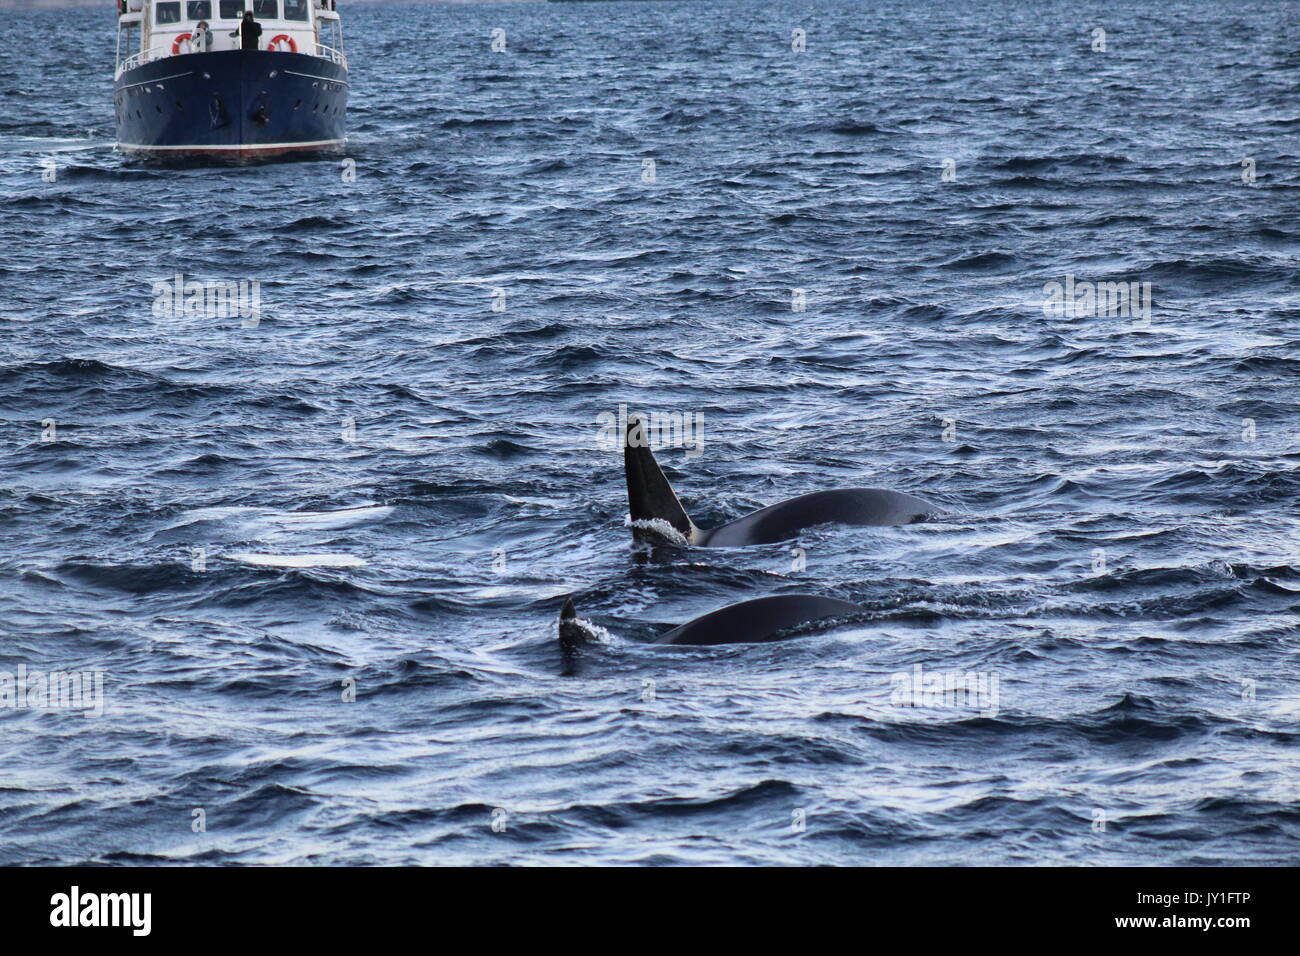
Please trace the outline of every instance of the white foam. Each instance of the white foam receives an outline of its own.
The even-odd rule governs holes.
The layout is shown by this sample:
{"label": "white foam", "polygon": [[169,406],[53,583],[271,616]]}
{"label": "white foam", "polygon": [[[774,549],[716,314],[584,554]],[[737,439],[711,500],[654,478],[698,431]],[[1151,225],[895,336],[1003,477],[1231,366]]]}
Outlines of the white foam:
{"label": "white foam", "polygon": [[311,512],[307,511],[276,513],[266,513],[259,516],[260,520],[283,524],[324,528],[342,527],[361,522],[386,518],[393,510],[393,506],[375,505],[371,504],[332,511]]}
{"label": "white foam", "polygon": [[685,546],[689,544],[688,538],[665,520],[656,518],[631,520],[629,515],[625,520],[625,526],[635,529],[652,532],[674,544]]}
{"label": "white foam", "polygon": [[588,641],[600,643],[608,643],[612,642],[612,636],[609,631],[600,626],[581,618],[575,618],[568,622],[577,625],[584,633]]}
{"label": "white foam", "polygon": [[223,521],[230,518],[245,518],[257,509],[244,506],[230,506],[226,507],[208,507],[195,509],[184,512],[177,516],[176,520],[160,529],[164,531],[177,529],[190,524],[208,521]]}

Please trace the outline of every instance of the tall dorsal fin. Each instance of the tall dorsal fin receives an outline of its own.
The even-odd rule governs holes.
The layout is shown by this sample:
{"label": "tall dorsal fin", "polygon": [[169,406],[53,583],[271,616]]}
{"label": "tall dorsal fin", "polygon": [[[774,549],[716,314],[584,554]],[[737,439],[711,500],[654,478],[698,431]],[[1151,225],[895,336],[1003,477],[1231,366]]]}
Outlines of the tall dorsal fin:
{"label": "tall dorsal fin", "polygon": [[650,450],[646,425],[643,417],[635,414],[628,417],[624,443],[624,460],[630,513],[634,537],[637,541],[672,539],[670,534],[657,533],[647,522],[663,521],[681,535],[688,543],[694,540],[698,530],[685,511]]}

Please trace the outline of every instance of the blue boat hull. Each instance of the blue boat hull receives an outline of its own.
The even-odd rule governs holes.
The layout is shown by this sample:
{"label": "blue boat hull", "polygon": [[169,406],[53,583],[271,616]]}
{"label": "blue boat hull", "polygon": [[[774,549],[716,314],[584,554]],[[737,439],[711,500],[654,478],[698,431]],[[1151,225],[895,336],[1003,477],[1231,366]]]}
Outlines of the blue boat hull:
{"label": "blue boat hull", "polygon": [[290,52],[234,50],[184,54],[154,60],[123,73],[114,84],[119,148],[128,155],[161,158],[217,157],[239,162],[297,152],[338,152],[344,147],[348,80],[346,68],[327,59]]}

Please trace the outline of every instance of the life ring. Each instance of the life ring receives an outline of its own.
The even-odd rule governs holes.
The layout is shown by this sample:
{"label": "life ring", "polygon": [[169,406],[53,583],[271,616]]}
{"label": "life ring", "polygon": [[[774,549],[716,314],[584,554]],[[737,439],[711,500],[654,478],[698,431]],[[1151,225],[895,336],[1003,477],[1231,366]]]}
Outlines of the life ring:
{"label": "life ring", "polygon": [[181,34],[175,38],[171,48],[172,55],[179,55],[181,44],[192,39],[192,34],[187,32]]}
{"label": "life ring", "polygon": [[296,42],[292,37],[286,34],[281,34],[272,38],[268,43],[267,47],[268,51],[276,50],[278,44],[282,41],[287,41],[289,48],[289,52],[298,53],[298,48]]}

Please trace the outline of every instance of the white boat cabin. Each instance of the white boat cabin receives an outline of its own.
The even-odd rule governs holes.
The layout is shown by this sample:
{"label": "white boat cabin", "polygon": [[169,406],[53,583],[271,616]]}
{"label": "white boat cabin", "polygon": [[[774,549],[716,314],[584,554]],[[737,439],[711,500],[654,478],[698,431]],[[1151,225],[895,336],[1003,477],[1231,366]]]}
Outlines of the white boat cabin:
{"label": "white boat cabin", "polygon": [[[246,10],[250,10],[262,28],[258,49],[296,52],[323,57],[346,67],[342,46],[342,31],[335,0],[118,0],[119,20],[117,74],[160,58],[191,53],[240,49],[241,43],[237,30]],[[206,23],[212,42],[200,49],[194,38],[200,23]]]}

